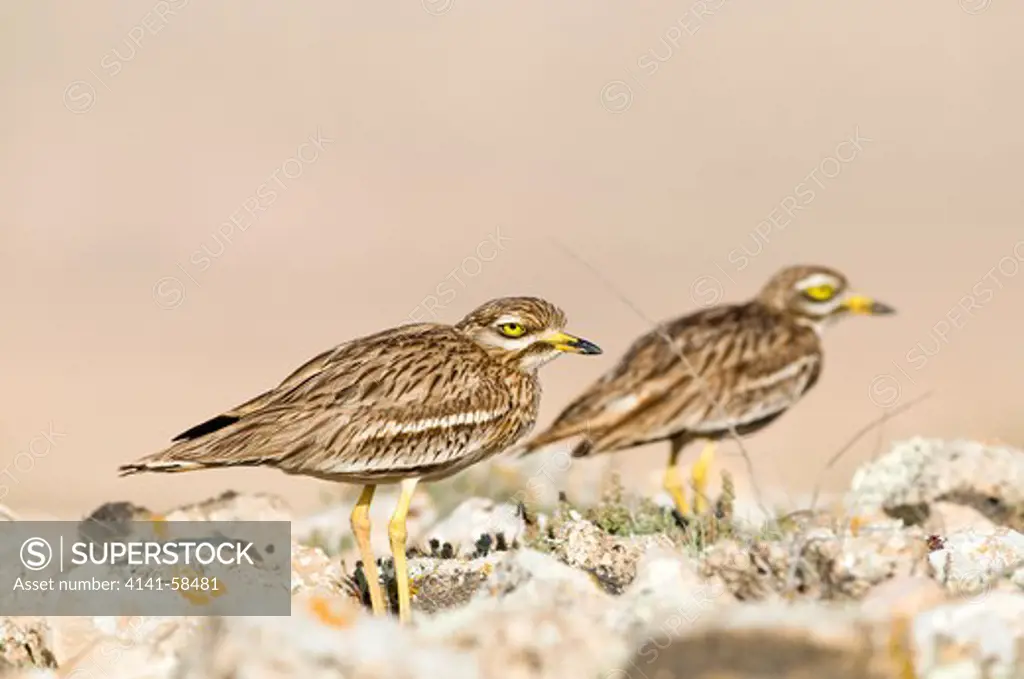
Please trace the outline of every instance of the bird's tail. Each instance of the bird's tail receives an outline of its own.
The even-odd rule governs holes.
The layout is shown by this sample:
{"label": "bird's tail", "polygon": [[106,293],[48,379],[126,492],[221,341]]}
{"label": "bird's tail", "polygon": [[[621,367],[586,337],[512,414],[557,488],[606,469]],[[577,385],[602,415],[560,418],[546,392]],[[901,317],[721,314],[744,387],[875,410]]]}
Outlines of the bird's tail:
{"label": "bird's tail", "polygon": [[572,457],[582,457],[588,455],[593,446],[593,439],[591,433],[587,431],[580,431],[568,432],[562,431],[556,432],[549,430],[512,449],[511,455],[517,458],[523,458],[549,448],[557,444],[568,445]]}
{"label": "bird's tail", "polygon": [[201,446],[195,441],[182,441],[171,446],[162,451],[143,457],[133,462],[118,466],[118,475],[122,477],[146,472],[157,473],[173,473],[236,465],[239,464],[217,459],[203,459]]}
{"label": "bird's tail", "polygon": [[260,466],[281,459],[281,455],[267,455],[265,446],[258,445],[258,440],[248,431],[236,429],[221,435],[208,435],[193,439],[179,440],[163,450],[118,467],[119,476],[127,476],[143,472],[160,473],[173,473],[216,468],[246,466]]}
{"label": "bird's tail", "polygon": [[142,473],[173,473],[237,466],[259,466],[262,462],[254,461],[231,462],[227,461],[206,461],[160,460],[145,458],[118,467],[118,476],[122,477]]}

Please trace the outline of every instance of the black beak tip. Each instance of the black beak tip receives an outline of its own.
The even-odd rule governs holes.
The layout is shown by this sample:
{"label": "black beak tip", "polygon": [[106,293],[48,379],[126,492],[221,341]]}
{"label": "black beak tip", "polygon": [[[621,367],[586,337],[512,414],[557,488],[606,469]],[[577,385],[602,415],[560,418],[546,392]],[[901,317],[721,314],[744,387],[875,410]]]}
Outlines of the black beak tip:
{"label": "black beak tip", "polygon": [[603,353],[601,348],[588,340],[580,339],[576,347],[579,351],[579,353],[586,355],[599,355]]}
{"label": "black beak tip", "polygon": [[879,302],[875,302],[872,304],[871,311],[872,315],[892,315],[896,314],[896,309],[886,304]]}

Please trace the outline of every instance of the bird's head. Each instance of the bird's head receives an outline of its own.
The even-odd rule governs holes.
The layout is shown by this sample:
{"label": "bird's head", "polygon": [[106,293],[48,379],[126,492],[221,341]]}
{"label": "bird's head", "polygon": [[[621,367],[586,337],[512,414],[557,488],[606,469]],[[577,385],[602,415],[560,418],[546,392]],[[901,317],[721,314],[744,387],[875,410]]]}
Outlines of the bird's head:
{"label": "bird's head", "polygon": [[542,299],[530,297],[506,297],[487,302],[470,313],[455,326],[496,358],[515,365],[523,371],[531,372],[563,353],[569,353],[593,355],[603,353],[598,346],[584,339],[565,333],[563,329],[567,320],[563,311],[554,305]]}
{"label": "bird's head", "polygon": [[840,318],[851,314],[866,315],[887,315],[895,313],[895,309],[883,303],[849,291],[846,277],[834,269],[817,265],[801,265],[788,267],[774,275],[759,294],[758,299],[770,307],[795,317],[798,321],[818,329]]}

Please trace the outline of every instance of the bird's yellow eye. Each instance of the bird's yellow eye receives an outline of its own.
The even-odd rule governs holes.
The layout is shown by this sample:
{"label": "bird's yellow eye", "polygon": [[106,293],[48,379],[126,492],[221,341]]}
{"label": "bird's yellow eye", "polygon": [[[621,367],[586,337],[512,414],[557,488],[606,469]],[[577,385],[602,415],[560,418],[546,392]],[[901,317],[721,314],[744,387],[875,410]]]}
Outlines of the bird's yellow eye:
{"label": "bird's yellow eye", "polygon": [[832,298],[835,294],[835,288],[828,284],[824,284],[807,288],[803,291],[805,295],[815,301],[826,301]]}
{"label": "bird's yellow eye", "polygon": [[506,336],[512,338],[517,338],[521,336],[525,333],[525,329],[523,325],[513,322],[504,323],[499,326],[501,333]]}

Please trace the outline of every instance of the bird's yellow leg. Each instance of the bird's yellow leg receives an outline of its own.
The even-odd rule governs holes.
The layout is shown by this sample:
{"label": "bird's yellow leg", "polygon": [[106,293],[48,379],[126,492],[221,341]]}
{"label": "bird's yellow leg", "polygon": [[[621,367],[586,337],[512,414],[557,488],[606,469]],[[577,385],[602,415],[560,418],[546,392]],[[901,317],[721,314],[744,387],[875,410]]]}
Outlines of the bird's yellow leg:
{"label": "bird's yellow leg", "polygon": [[369,510],[375,491],[376,485],[365,485],[351,514],[351,525],[363,564],[363,569],[370,595],[372,609],[374,614],[380,616],[386,613],[383,596],[379,580],[378,572],[370,541],[370,527]]}
{"label": "bird's yellow leg", "polygon": [[707,490],[709,471],[714,456],[715,444],[713,441],[708,441],[704,447],[697,462],[694,465],[691,471],[691,477],[694,493],[694,500],[695,508],[697,515],[702,514],[708,510],[708,499]]}
{"label": "bird's yellow leg", "polygon": [[406,556],[406,549],[407,531],[406,524],[407,514],[419,478],[413,478],[402,480],[399,501],[391,518],[388,531],[394,562],[399,608],[399,615],[401,623],[406,623],[410,620],[411,608],[410,587]]}
{"label": "bird's yellow leg", "polygon": [[671,442],[671,449],[670,456],[664,476],[663,486],[672,498],[678,512],[683,516],[688,516],[690,512],[690,506],[685,494],[685,487],[677,465],[678,458],[683,446],[683,441],[674,439]]}

